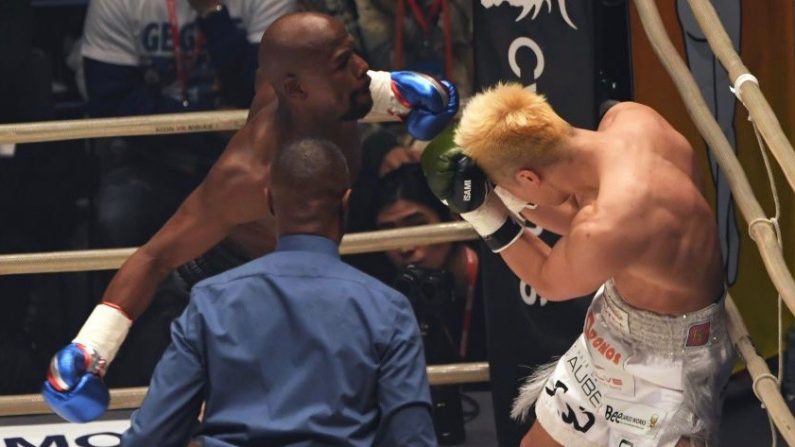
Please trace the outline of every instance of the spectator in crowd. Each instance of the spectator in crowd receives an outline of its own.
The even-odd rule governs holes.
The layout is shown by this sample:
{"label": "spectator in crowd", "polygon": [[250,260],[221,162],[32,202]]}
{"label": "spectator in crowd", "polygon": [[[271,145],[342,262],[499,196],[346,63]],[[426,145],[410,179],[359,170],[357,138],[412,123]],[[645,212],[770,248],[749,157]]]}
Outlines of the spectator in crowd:
{"label": "spectator in crowd", "polygon": [[440,78],[454,78],[463,98],[471,94],[473,74],[472,31],[473,4],[465,0],[412,0],[399,2],[395,0],[298,0],[299,6],[304,9],[329,14],[342,22],[355,41],[356,49],[368,62],[374,70],[412,70],[424,72]]}
{"label": "spectator in crowd", "polygon": [[414,0],[398,2],[393,0],[350,0],[355,3],[360,30],[363,40],[363,49],[372,67],[379,69],[406,69],[426,72],[435,76],[454,79],[462,97],[468,97],[471,93],[473,67],[472,40],[472,25],[473,3],[465,0]]}
{"label": "spectator in crowd", "polygon": [[[464,242],[407,247],[384,252],[393,269],[391,275],[383,280],[392,284],[399,274],[411,266],[430,271],[449,273],[454,294],[453,305],[444,319],[460,358],[475,361],[485,359],[485,345],[483,327],[482,299],[475,290],[478,286],[477,276],[478,256],[476,251]],[[387,173],[378,183],[374,200],[375,224],[377,229],[391,229],[440,223],[452,220],[450,212],[430,191],[418,163],[408,162]]]}
{"label": "spectator in crowd", "polygon": [[[461,362],[483,361],[486,357],[483,303],[478,280],[478,256],[476,251],[463,242],[410,246],[384,252],[391,267],[383,279],[409,297],[422,331],[426,361],[430,364],[445,364]],[[386,154],[381,164],[381,171],[385,173],[377,184],[372,209],[377,229],[391,229],[439,223],[451,220],[450,212],[430,191],[418,163],[413,160],[413,152],[403,148],[396,148]],[[437,437],[442,445],[456,445],[465,440],[461,385],[431,386],[431,394],[434,407],[433,416]]]}
{"label": "spectator in crowd", "polygon": [[[271,212],[276,218],[279,238],[274,252],[195,285],[189,306],[172,327],[172,343],[158,366],[141,409],[133,414],[131,427],[122,440],[125,446],[184,446],[193,432],[202,445],[259,445],[436,446],[430,414],[430,398],[419,330],[406,297],[340,261],[338,245],[342,236],[350,189],[346,159],[335,144],[321,140],[300,140],[279,150],[273,162],[271,182],[267,190]],[[194,431],[202,400],[206,403],[201,425]]]}
{"label": "spectator in crowd", "polygon": [[[374,70],[416,70],[441,78],[454,79],[461,98],[470,97],[473,83],[472,22],[473,3],[463,0],[446,0],[447,6],[436,0],[414,0],[403,2],[392,0],[298,0],[300,7],[329,14],[343,22],[356,43],[356,48]],[[372,214],[369,208],[378,178],[404,161],[418,161],[420,150],[414,145],[418,143],[399,126],[382,123],[366,126],[362,132],[364,144],[362,169],[353,190],[349,232],[364,231],[373,227]],[[390,270],[381,257],[366,254],[346,257],[347,261],[370,272],[382,272]],[[404,56],[395,60],[398,53]]]}
{"label": "spectator in crowd", "polygon": [[[248,107],[253,95],[259,41],[264,31],[275,19],[297,8],[293,0],[103,0],[90,2],[86,19],[82,47],[89,114],[98,117],[157,114]],[[158,229],[201,180],[227,143],[225,134],[195,134],[133,138],[112,141],[109,147],[99,147],[100,177],[96,202],[97,224],[95,230],[96,245],[103,247],[140,246]],[[156,362],[168,342],[168,324],[186,305],[179,284],[172,280],[162,286],[152,308],[133,329],[132,340],[120,353],[119,362],[124,365],[107,376],[108,382],[114,386],[145,385]],[[104,290],[110,276],[98,273],[97,294]]]}

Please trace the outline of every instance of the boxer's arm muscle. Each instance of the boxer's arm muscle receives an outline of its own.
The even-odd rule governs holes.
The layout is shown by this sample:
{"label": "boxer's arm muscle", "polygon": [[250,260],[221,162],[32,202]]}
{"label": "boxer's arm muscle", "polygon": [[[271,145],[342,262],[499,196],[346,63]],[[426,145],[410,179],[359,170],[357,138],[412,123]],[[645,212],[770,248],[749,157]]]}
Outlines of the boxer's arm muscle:
{"label": "boxer's arm muscle", "polygon": [[174,269],[202,254],[226,237],[236,225],[261,218],[267,210],[266,199],[263,192],[243,169],[236,173],[234,169],[222,168],[213,170],[199,187],[191,193],[176,212],[154,236],[128,259],[114,277],[105,292],[103,300],[119,305],[135,320],[150,304],[157,287]]}
{"label": "boxer's arm muscle", "polygon": [[540,206],[535,209],[531,209],[527,208],[521,213],[524,218],[537,225],[547,230],[560,235],[568,235],[572,220],[577,213],[578,207],[573,197],[557,207],[544,206]]}
{"label": "boxer's arm muscle", "polygon": [[[627,226],[620,223],[621,217],[611,216],[583,216],[581,212],[572,222],[570,233],[563,237],[551,249],[532,233],[525,232],[522,237],[512,245],[500,253],[513,272],[537,291],[539,295],[549,300],[558,301],[574,298],[593,292],[606,281],[636,260],[648,245],[649,241],[641,231],[623,231]],[[632,228],[643,228],[636,223]]]}

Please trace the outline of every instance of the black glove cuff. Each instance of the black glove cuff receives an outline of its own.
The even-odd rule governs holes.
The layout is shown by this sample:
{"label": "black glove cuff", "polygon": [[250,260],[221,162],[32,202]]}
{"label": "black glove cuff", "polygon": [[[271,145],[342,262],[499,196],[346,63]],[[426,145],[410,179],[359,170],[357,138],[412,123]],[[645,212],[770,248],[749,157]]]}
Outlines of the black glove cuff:
{"label": "black glove cuff", "polygon": [[497,231],[482,238],[492,252],[498,253],[506,248],[514,242],[522,233],[524,229],[521,225],[509,217]]}

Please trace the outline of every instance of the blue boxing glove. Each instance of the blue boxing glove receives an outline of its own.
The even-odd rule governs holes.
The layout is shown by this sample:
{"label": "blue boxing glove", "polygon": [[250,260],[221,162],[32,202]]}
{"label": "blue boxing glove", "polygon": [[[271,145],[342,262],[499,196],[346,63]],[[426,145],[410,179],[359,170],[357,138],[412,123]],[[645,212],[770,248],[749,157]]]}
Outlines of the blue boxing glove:
{"label": "blue boxing glove", "polygon": [[420,140],[430,140],[444,130],[458,111],[458,94],[454,85],[444,80],[440,81],[428,75],[411,71],[396,71],[391,74],[392,84],[392,91],[399,102],[411,110],[405,118],[406,128],[412,136]]}
{"label": "blue boxing glove", "polygon": [[405,118],[407,130],[416,138],[422,140],[430,140],[444,130],[458,111],[459,102],[456,88],[446,80],[439,81],[432,77],[421,73],[406,71],[391,72],[392,89],[398,101],[411,110]]}
{"label": "blue boxing glove", "polygon": [[54,412],[70,422],[86,422],[96,419],[104,413],[109,403],[109,393],[102,379],[107,368],[117,353],[127,334],[132,322],[124,310],[114,304],[104,302],[97,305],[71,344],[56,353],[51,362],[47,377],[42,388],[42,396]]}
{"label": "blue boxing glove", "polygon": [[408,132],[414,137],[421,140],[431,140],[448,126],[458,110],[459,104],[458,94],[454,85],[445,80],[440,81],[428,75],[416,72],[406,71],[389,72],[367,72],[372,79],[371,88],[374,104],[371,114],[387,114],[399,116],[405,122]]}
{"label": "blue boxing glove", "polygon": [[109,392],[101,377],[104,369],[104,362],[97,353],[77,343],[71,343],[56,354],[51,362],[47,378],[42,389],[42,396],[54,412],[63,418],[71,422],[87,422],[95,419],[102,415],[108,407],[109,399]]}

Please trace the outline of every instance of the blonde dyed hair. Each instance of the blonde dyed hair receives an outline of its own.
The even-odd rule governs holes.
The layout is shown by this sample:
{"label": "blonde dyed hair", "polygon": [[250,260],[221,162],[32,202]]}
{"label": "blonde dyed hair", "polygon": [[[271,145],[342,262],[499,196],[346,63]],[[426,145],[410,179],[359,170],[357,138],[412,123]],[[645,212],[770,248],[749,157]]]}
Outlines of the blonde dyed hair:
{"label": "blonde dyed hair", "polygon": [[474,159],[479,166],[494,180],[510,178],[517,168],[541,168],[559,160],[565,155],[558,145],[563,138],[572,132],[572,126],[556,114],[543,96],[524,88],[518,83],[500,84],[474,96],[465,107],[460,124],[454,137],[455,144],[463,149],[464,153]]}

